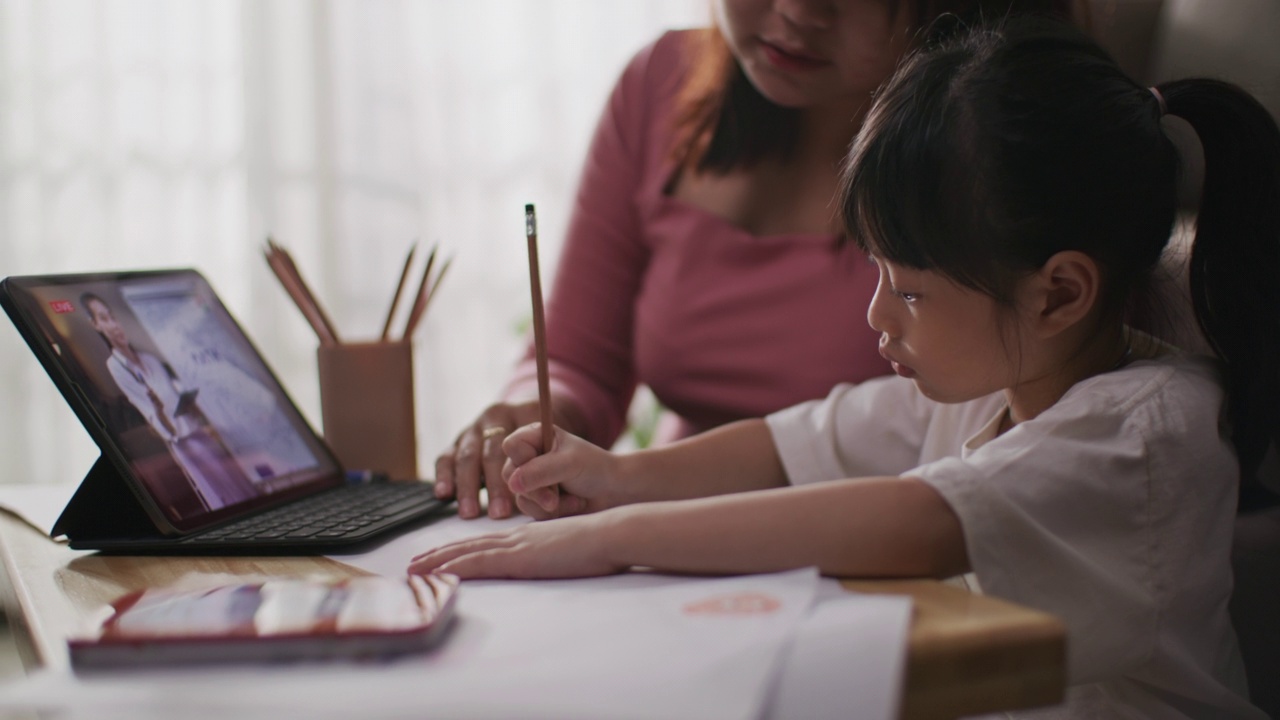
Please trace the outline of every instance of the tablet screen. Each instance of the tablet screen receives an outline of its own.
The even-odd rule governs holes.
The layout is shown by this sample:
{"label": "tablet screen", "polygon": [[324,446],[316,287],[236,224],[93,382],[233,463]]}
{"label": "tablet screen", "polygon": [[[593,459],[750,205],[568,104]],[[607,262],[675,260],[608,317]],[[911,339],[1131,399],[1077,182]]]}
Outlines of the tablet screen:
{"label": "tablet screen", "polygon": [[125,463],[136,481],[175,528],[187,530],[309,490],[342,482],[339,466],[288,397],[264,361],[201,275],[189,270],[115,274],[6,278],[6,307],[69,401],[76,409],[100,445]]}

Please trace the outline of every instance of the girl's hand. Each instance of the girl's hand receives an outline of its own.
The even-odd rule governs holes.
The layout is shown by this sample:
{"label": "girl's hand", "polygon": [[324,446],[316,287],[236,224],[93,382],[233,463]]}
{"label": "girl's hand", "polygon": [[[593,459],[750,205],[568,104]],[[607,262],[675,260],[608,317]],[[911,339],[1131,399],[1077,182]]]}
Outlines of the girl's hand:
{"label": "girl's hand", "polygon": [[536,419],[538,415],[537,401],[516,404],[498,403],[487,408],[473,424],[461,432],[454,444],[437,458],[435,468],[435,495],[440,499],[455,498],[458,504],[458,515],[466,520],[479,516],[479,491],[482,486],[487,487],[489,495],[488,514],[494,518],[505,518],[512,514],[513,498],[502,479],[502,469],[506,458],[502,451],[503,439],[514,429]]}
{"label": "girl's hand", "polygon": [[606,543],[600,541],[600,534],[604,528],[603,516],[594,515],[526,525],[504,532],[452,543],[414,557],[408,567],[409,574],[422,574],[435,571],[455,574],[462,578],[575,578],[614,574],[629,568],[607,558]]}
{"label": "girl's hand", "polygon": [[504,442],[502,448],[508,459],[503,468],[503,479],[521,511],[536,519],[547,519],[598,511],[617,504],[617,460],[614,454],[556,427],[551,451],[543,452],[542,446],[541,423],[533,423],[512,433]]}

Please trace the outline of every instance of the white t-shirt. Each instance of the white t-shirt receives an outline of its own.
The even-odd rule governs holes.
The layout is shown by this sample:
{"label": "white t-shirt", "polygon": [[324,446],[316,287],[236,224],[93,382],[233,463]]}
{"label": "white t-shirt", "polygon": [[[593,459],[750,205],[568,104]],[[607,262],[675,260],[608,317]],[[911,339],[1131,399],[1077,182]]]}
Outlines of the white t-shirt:
{"label": "white t-shirt", "polygon": [[893,475],[920,478],[938,490],[961,520],[971,568],[969,587],[1059,616],[1067,627],[1069,687],[1065,704],[1018,717],[1113,718],[1266,718],[1247,702],[1243,669],[1227,610],[1232,584],[1229,556],[1237,492],[1237,462],[1218,425],[1223,396],[1214,367],[1207,360],[1174,355],[1134,363],[1076,384],[1050,409],[996,437],[1006,405],[1003,393],[960,404],[939,404],[922,396],[911,381],[893,376],[834,389],[827,398],[777,412],[766,419],[792,484],[851,477]]}

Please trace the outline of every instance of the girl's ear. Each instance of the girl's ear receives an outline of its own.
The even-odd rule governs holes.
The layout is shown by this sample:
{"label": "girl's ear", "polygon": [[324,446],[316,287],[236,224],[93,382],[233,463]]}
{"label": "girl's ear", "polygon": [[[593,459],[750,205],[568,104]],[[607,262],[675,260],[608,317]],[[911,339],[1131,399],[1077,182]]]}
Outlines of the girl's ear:
{"label": "girl's ear", "polygon": [[1074,326],[1092,312],[1098,300],[1101,281],[1101,270],[1091,257],[1078,251],[1062,251],[1050,257],[1041,268],[1029,278],[1024,298],[1027,302],[1028,318],[1033,323],[1035,332],[1046,339]]}

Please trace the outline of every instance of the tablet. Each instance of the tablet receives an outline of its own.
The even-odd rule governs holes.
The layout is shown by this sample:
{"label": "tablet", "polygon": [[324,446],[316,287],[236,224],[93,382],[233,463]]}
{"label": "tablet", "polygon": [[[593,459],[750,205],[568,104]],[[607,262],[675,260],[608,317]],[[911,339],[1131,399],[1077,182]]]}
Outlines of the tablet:
{"label": "tablet", "polygon": [[104,464],[121,478],[162,534],[179,535],[345,483],[343,470],[333,454],[300,413],[262,357],[201,274],[189,269],[45,276],[9,277],[0,282],[0,303],[102,451]]}

